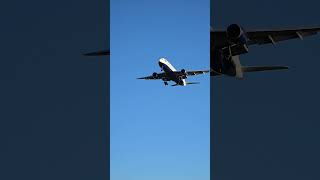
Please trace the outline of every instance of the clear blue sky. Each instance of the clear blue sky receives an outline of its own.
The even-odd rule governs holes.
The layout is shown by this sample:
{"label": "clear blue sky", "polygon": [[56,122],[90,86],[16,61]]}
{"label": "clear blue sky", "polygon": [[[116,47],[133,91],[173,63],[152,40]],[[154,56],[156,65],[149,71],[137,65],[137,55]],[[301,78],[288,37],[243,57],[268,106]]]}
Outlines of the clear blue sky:
{"label": "clear blue sky", "polygon": [[187,70],[196,69],[207,69],[209,65],[209,45],[210,9],[209,0],[191,1],[175,0],[177,1],[111,0],[111,7],[111,72],[111,180],[117,180],[128,179],[132,180],[157,179],[177,180],[200,179],[209,179],[209,136],[210,108],[209,89],[210,79],[208,75],[204,75],[189,78],[188,81],[200,81],[200,85],[181,87],[164,86],[162,81],[152,81],[136,80],[137,77],[146,76],[160,71],[157,61],[161,57],[165,57],[179,70],[183,68]]}

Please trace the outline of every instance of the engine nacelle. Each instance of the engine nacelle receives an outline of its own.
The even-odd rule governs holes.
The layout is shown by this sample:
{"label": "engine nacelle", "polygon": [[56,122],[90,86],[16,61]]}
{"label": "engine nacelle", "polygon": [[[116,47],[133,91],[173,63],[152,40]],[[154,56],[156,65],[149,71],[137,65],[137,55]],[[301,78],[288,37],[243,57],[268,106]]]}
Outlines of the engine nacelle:
{"label": "engine nacelle", "polygon": [[228,46],[223,48],[222,50],[225,57],[235,56],[238,55],[248,53],[248,49],[249,50],[247,45],[248,39],[246,34],[242,27],[236,24],[231,24],[227,29],[227,37],[229,44]]}
{"label": "engine nacelle", "polygon": [[182,69],[181,72],[182,74],[182,78],[185,79],[187,78],[187,73],[185,69]]}
{"label": "engine nacelle", "polygon": [[236,24],[232,24],[228,26],[227,31],[227,37],[230,42],[237,44],[246,44],[248,40],[246,34],[242,28],[242,27]]}
{"label": "engine nacelle", "polygon": [[154,79],[157,79],[158,77],[158,75],[155,71],[152,75]]}

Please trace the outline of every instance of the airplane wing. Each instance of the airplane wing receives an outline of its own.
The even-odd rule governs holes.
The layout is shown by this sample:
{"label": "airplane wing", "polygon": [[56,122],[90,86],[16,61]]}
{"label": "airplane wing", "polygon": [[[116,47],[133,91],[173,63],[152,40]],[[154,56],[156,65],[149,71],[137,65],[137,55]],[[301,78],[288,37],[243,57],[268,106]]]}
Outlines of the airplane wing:
{"label": "airplane wing", "polygon": [[[320,27],[315,27],[313,28],[303,28],[289,29],[267,30],[258,30],[246,31],[246,34],[249,41],[248,40],[248,45],[258,44],[259,45],[271,43],[274,44],[278,42],[287,40],[292,39],[296,39],[298,38],[302,40],[305,37],[309,36],[314,35],[320,32]],[[228,45],[228,40],[226,31],[217,31],[211,30],[212,40],[217,42],[215,42],[218,47],[224,47]]]}
{"label": "airplane wing", "polygon": [[155,77],[154,75],[138,78],[136,79],[139,79],[152,80],[165,79],[166,77],[165,73],[157,73],[157,74]]}
{"label": "airplane wing", "polygon": [[195,70],[193,71],[186,71],[184,72],[180,71],[176,71],[173,73],[177,76],[181,76],[183,77],[187,75],[187,76],[191,76],[203,74],[210,72],[209,70]]}
{"label": "airplane wing", "polygon": [[204,74],[210,72],[209,70],[197,70],[195,71],[188,71],[186,72],[188,76],[199,75],[200,74]]}
{"label": "airplane wing", "polygon": [[89,56],[105,56],[110,55],[110,50],[104,50],[102,51],[92,52],[84,54],[82,55]]}

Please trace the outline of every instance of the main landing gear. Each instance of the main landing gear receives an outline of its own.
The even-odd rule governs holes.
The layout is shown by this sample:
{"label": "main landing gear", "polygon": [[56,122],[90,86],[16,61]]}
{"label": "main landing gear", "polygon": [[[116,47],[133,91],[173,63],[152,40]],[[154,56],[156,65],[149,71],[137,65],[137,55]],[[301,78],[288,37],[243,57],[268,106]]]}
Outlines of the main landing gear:
{"label": "main landing gear", "polygon": [[167,86],[168,84],[168,82],[166,81],[164,81],[164,85]]}

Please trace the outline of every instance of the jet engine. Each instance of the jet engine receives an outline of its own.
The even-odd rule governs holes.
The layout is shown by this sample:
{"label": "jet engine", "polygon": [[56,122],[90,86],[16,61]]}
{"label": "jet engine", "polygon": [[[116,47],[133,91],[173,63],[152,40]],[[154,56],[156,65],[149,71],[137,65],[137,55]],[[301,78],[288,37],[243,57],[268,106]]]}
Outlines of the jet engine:
{"label": "jet engine", "polygon": [[187,74],[185,69],[183,69],[181,70],[182,76],[182,77],[186,79],[187,78]]}
{"label": "jet engine", "polygon": [[236,24],[232,24],[228,26],[227,30],[227,34],[228,40],[232,42],[233,43],[239,44],[238,43],[242,44],[246,44],[247,42],[247,38],[246,34],[243,29],[238,25]]}
{"label": "jet engine", "polygon": [[157,79],[158,77],[158,75],[155,71],[152,75],[154,79]]}
{"label": "jet engine", "polygon": [[227,37],[229,42],[229,46],[224,48],[223,50],[225,55],[230,56],[234,56],[242,54],[248,53],[248,48],[247,44],[248,40],[247,36],[245,32],[242,28],[242,27],[236,24],[232,24],[228,26],[227,31]]}

